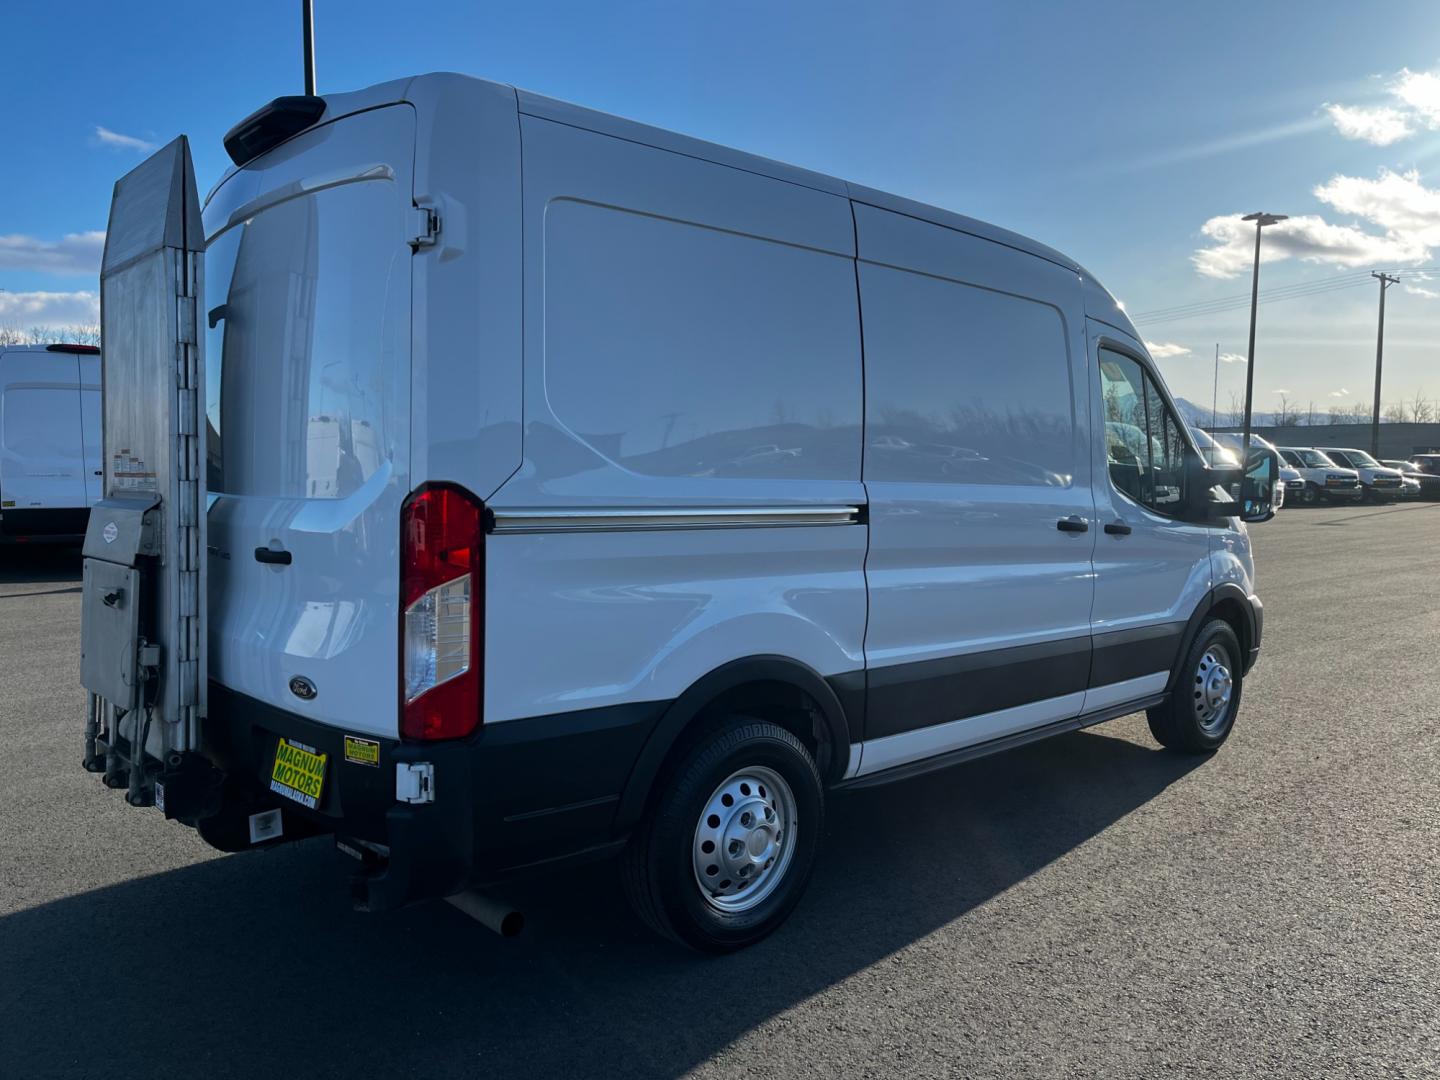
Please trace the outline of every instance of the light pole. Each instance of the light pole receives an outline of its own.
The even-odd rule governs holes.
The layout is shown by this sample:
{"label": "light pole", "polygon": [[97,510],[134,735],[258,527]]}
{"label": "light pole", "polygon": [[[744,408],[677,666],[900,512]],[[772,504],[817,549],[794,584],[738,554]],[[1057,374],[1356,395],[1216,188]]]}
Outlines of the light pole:
{"label": "light pole", "polygon": [[1263,212],[1258,212],[1245,216],[1242,220],[1256,222],[1254,267],[1252,277],[1252,297],[1250,313],[1250,321],[1242,449],[1242,465],[1248,469],[1248,456],[1252,419],[1254,356],[1260,263],[1261,230],[1266,226],[1287,220],[1288,216]]}
{"label": "light pole", "polygon": [[1379,452],[1379,427],[1381,415],[1381,382],[1385,309],[1385,293],[1391,285],[1398,283],[1399,278],[1380,272],[1372,272],[1372,276],[1380,282],[1379,313],[1374,396],[1372,422],[1372,440],[1371,455],[1378,458]]}

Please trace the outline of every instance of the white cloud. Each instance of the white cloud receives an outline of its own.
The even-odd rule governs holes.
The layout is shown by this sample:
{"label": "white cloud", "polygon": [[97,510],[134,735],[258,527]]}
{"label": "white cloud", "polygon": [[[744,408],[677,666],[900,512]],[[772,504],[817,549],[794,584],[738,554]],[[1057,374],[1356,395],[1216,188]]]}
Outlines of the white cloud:
{"label": "white cloud", "polygon": [[1220,363],[1233,364],[1245,364],[1248,362],[1246,357],[1239,354],[1228,352],[1222,352],[1219,356]]}
{"label": "white cloud", "polygon": [[103,230],[68,234],[59,241],[44,241],[25,235],[0,235],[0,269],[91,276],[98,275],[105,236]]}
{"label": "white cloud", "polygon": [[1286,395],[1291,393],[1290,389],[1284,388],[1275,388],[1272,392],[1278,395]]}
{"label": "white cloud", "polygon": [[1415,132],[1407,113],[1390,106],[1366,107],[1353,107],[1329,103],[1325,107],[1337,131],[1345,138],[1365,141],[1377,146],[1387,146],[1408,137]]}
{"label": "white cloud", "polygon": [[[1312,189],[1315,197],[1341,213],[1352,216],[1383,231],[1371,232],[1357,224],[1334,224],[1317,215],[1297,215],[1265,230],[1261,248],[1262,263],[1291,259],[1346,268],[1426,262],[1432,247],[1440,246],[1440,191],[1424,187],[1417,172],[1398,173],[1383,168],[1375,179],[1338,175]],[[1191,260],[1200,274],[1215,278],[1232,278],[1249,271],[1253,264],[1254,224],[1243,221],[1240,213],[1214,217],[1205,222],[1200,231],[1212,244],[1193,253]]]}
{"label": "white cloud", "polygon": [[1440,291],[1435,290],[1416,285],[1404,284],[1404,291],[1408,294],[1421,297],[1427,299],[1440,299]]}
{"label": "white cloud", "polygon": [[1351,392],[1346,388],[1343,387],[1338,390],[1329,392],[1329,396],[1333,398],[1344,398],[1350,396]]}
{"label": "white cloud", "polygon": [[1407,68],[1402,70],[1389,87],[1391,94],[1404,104],[1416,112],[1428,128],[1440,128],[1440,72],[1412,72]]}
{"label": "white cloud", "polygon": [[1378,146],[1386,146],[1411,136],[1423,129],[1440,130],[1440,70],[1415,72],[1403,67],[1384,87],[1391,100],[1390,104],[1366,106],[1350,106],[1342,104],[1326,104],[1325,110],[1339,134],[1348,139],[1362,140]]}
{"label": "white cloud", "polygon": [[133,136],[115,132],[102,126],[96,125],[95,130],[95,137],[99,144],[115,148],[150,153],[158,148],[158,144]]}
{"label": "white cloud", "polygon": [[1313,195],[1339,212],[1356,216],[1385,229],[1388,236],[1415,236],[1420,242],[1431,245],[1440,243],[1440,190],[1427,188],[1421,183],[1418,171],[1400,173],[1382,168],[1375,179],[1339,175],[1313,189]]}
{"label": "white cloud", "polygon": [[97,292],[84,291],[70,292],[15,292],[0,290],[0,325],[26,329],[33,327],[56,327],[99,324],[99,296]]}
{"label": "white cloud", "polygon": [[1153,359],[1166,359],[1189,355],[1192,351],[1187,347],[1173,343],[1153,343],[1146,340],[1145,345]]}

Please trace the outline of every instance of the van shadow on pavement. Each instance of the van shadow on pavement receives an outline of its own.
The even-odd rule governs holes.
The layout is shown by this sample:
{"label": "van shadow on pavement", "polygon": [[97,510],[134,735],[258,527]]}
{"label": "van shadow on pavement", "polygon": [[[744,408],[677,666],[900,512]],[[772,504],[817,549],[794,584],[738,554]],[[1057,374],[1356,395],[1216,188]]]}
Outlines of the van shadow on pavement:
{"label": "van shadow on pavement", "polygon": [[790,922],[768,941],[733,957],[706,958],[653,939],[627,911],[612,865],[595,866],[527,884],[509,894],[530,916],[525,936],[505,942],[442,903],[381,915],[358,915],[347,907],[343,860],[319,841],[213,860],[67,898],[0,919],[0,1072],[6,1075],[301,1076],[675,1076],[706,1060],[749,1029],[961,916],[1062,856],[1157,795],[1200,763],[1091,731],[1075,734],[896,785],[834,798],[816,876]]}
{"label": "van shadow on pavement", "polygon": [[82,571],[82,554],[79,546],[56,545],[6,544],[0,547],[0,585],[33,584],[57,582],[80,582]]}

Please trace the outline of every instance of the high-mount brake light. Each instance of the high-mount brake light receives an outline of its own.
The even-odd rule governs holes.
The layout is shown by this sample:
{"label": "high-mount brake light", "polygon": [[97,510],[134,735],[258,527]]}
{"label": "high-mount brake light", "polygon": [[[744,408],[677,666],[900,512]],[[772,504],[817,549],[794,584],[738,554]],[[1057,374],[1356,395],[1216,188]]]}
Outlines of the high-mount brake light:
{"label": "high-mount brake light", "polygon": [[480,501],[456,485],[438,484],[424,486],[409,497],[402,512],[401,579],[400,733],[404,738],[426,740],[457,738],[471,734],[480,723],[483,696],[484,508]]}
{"label": "high-mount brake light", "polygon": [[46,346],[46,351],[80,354],[98,355],[102,351],[99,347],[94,345],[70,343],[54,343]]}

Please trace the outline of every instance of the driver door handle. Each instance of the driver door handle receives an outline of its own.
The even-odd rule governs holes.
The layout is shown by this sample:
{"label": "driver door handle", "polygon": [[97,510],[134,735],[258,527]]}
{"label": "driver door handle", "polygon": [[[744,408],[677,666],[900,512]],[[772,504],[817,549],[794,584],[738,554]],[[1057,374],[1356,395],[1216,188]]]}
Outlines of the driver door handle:
{"label": "driver door handle", "polygon": [[1111,535],[1129,535],[1132,531],[1132,527],[1123,521],[1118,521],[1109,522],[1104,525],[1104,532]]}
{"label": "driver door handle", "polygon": [[1088,523],[1084,518],[1073,515],[1069,517],[1057,520],[1057,527],[1060,531],[1074,533],[1083,533],[1088,531]]}

